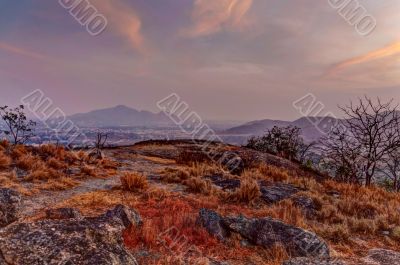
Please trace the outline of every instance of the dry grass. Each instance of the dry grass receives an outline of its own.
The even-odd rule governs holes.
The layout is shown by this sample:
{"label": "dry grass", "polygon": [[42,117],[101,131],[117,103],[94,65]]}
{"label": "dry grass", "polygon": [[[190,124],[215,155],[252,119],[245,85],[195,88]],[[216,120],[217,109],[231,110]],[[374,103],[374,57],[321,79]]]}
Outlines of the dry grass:
{"label": "dry grass", "polygon": [[10,157],[6,155],[3,151],[0,151],[0,169],[6,169],[10,166],[12,161]]}
{"label": "dry grass", "polygon": [[94,167],[87,165],[83,165],[80,169],[82,175],[91,177],[95,177],[96,175],[96,171]]}
{"label": "dry grass", "polygon": [[149,185],[147,178],[143,175],[135,172],[126,172],[120,177],[121,185],[123,190],[128,191],[134,192],[141,191],[148,189]]}
{"label": "dry grass", "polygon": [[248,177],[241,180],[241,184],[239,188],[232,192],[228,193],[225,199],[229,201],[238,202],[249,203],[253,203],[259,198],[261,194],[259,186],[256,180]]}
{"label": "dry grass", "polygon": [[210,180],[206,179],[202,179],[201,177],[192,177],[187,180],[186,180],[182,183],[187,186],[189,192],[198,193],[205,194],[203,195],[208,195],[212,194],[213,190],[212,184]]}

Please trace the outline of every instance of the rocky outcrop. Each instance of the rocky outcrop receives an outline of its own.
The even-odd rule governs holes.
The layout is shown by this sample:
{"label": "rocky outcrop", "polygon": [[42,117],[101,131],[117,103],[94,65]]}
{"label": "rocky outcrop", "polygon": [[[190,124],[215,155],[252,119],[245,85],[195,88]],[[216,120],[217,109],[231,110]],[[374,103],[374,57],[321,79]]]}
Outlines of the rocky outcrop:
{"label": "rocky outcrop", "polygon": [[292,226],[271,218],[248,219],[242,216],[236,217],[222,217],[215,212],[207,209],[201,209],[199,216],[199,222],[208,232],[221,240],[225,240],[230,233],[237,233],[253,244],[270,248],[276,245],[282,245],[291,256],[296,257],[310,257],[329,258],[329,248],[327,244],[315,234],[297,227]]}
{"label": "rocky outcrop", "polygon": [[261,198],[266,202],[270,204],[278,202],[285,199],[289,198],[300,191],[300,189],[292,185],[283,183],[277,183],[270,186],[261,185],[260,192],[261,190]]}
{"label": "rocky outcrop", "polygon": [[[140,217],[134,210],[124,206],[120,205],[106,213],[97,217],[88,217],[75,219],[71,219],[69,214],[58,216],[62,219],[52,220],[43,220],[31,222],[12,224],[0,231],[0,255],[4,260],[6,264],[20,265],[63,264],[75,264],[84,265],[94,264],[101,265],[111,264],[115,265],[130,264],[137,264],[134,256],[127,251],[123,245],[122,232],[132,225],[136,226],[141,224]],[[71,213],[71,210],[61,212]]]}
{"label": "rocky outcrop", "polygon": [[17,192],[13,190],[5,188],[1,188],[3,189],[0,189],[0,228],[8,225],[18,220],[19,216],[20,216],[21,200],[21,195]]}
{"label": "rocky outcrop", "polygon": [[231,174],[235,175],[239,175],[244,171],[245,167],[243,159],[241,158],[237,152],[226,151],[221,154],[220,153],[220,158],[218,159],[219,163],[227,169]]}
{"label": "rocky outcrop", "polygon": [[361,264],[365,265],[400,265],[400,253],[394,251],[382,249],[373,249],[371,250],[370,250],[367,257],[362,260],[364,263]]}
{"label": "rocky outcrop", "polygon": [[229,235],[230,234],[223,221],[222,217],[215,212],[207,209],[201,209],[199,213],[198,223],[206,229],[209,233],[217,238],[222,241],[224,241]]}
{"label": "rocky outcrop", "polygon": [[322,259],[304,258],[294,258],[296,259],[292,259],[283,263],[283,265],[347,265],[342,261],[334,259]]}

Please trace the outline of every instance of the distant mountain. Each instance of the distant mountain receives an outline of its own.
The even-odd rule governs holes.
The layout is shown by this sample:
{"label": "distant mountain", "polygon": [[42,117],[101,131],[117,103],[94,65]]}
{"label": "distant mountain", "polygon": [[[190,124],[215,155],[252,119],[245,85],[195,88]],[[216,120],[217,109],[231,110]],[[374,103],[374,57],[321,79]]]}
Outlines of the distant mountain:
{"label": "distant mountain", "polygon": [[272,129],[274,126],[283,127],[292,125],[298,127],[302,130],[302,135],[306,141],[313,141],[319,138],[331,129],[332,125],[336,124],[338,120],[334,118],[330,117],[303,117],[299,119],[294,121],[286,121],[265,119],[265,120],[254,121],[235,127],[231,128],[220,133],[225,139],[235,136],[237,140],[241,135],[242,141],[252,136],[259,136],[265,134],[268,129]]}
{"label": "distant mountain", "polygon": [[158,113],[154,113],[147,111],[139,111],[133,108],[128,107],[123,105],[120,105],[115,107],[97,110],[92,111],[87,113],[80,113],[67,117],[78,126],[83,127],[97,127],[120,126],[129,126],[133,127],[140,126],[169,126],[173,124],[167,116],[163,112]]}

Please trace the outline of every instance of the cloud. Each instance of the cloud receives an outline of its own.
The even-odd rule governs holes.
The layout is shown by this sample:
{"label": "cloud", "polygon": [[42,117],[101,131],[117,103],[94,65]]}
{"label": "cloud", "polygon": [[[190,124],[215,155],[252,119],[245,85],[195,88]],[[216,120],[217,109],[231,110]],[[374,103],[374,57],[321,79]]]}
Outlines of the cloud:
{"label": "cloud", "polygon": [[330,73],[335,73],[351,66],[371,62],[371,61],[385,58],[400,54],[400,41],[385,47],[375,50],[363,55],[346,60],[337,64],[331,69]]}
{"label": "cloud", "polygon": [[120,0],[98,0],[93,4],[98,8],[100,12],[104,14],[109,23],[111,30],[115,30],[119,34],[125,38],[130,44],[132,48],[138,51],[143,54],[145,54],[148,52],[148,48],[146,45],[146,41],[142,33],[142,22],[140,18],[134,9],[124,3]]}
{"label": "cloud", "polygon": [[26,49],[2,42],[0,42],[0,49],[15,54],[31,58],[36,59],[44,59],[47,57],[43,55]]}
{"label": "cloud", "polygon": [[192,18],[193,24],[190,28],[183,31],[183,36],[194,37],[204,36],[213,34],[225,29],[234,30],[242,29],[248,22],[246,19],[246,15],[250,9],[253,3],[253,0],[212,0],[214,1],[206,0],[195,0],[194,7],[192,14]]}

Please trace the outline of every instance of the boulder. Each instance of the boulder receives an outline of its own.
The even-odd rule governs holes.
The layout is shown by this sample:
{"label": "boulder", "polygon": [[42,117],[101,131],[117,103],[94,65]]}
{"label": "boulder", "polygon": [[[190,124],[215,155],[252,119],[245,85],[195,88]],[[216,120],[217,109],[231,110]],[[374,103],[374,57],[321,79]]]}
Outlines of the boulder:
{"label": "boulder", "polygon": [[0,256],[5,260],[6,264],[20,265],[63,264],[72,264],[87,265],[91,264],[104,265],[108,264],[117,265],[129,264],[136,265],[137,263],[134,257],[124,246],[122,236],[122,231],[132,225],[140,225],[135,210],[120,205],[105,214],[95,217],[87,217],[79,219],[72,219],[44,220],[22,223],[18,223],[10,225],[0,231]]}
{"label": "boulder", "polygon": [[261,198],[266,202],[270,204],[278,202],[285,199],[289,198],[300,191],[300,189],[292,185],[283,183],[276,183],[270,186],[261,185],[260,192],[261,190]]}
{"label": "boulder", "polygon": [[294,258],[296,259],[292,259],[283,263],[283,265],[344,265],[346,264],[342,261],[335,259],[322,259],[304,258]]}
{"label": "boulder", "polygon": [[373,249],[368,252],[368,256],[361,261],[365,262],[361,264],[365,265],[400,265],[400,253],[394,251],[382,249]]}
{"label": "boulder", "polygon": [[13,190],[6,188],[1,188],[0,191],[0,228],[8,225],[18,220],[19,216],[20,216],[21,206],[21,195],[17,192]]}
{"label": "boulder", "polygon": [[72,208],[58,208],[56,209],[50,209],[46,210],[46,219],[60,219],[58,220],[65,219],[77,219],[82,218],[82,217],[81,213],[77,210]]}
{"label": "boulder", "polygon": [[210,234],[214,236],[218,239],[224,242],[227,237],[228,237],[230,233],[224,225],[222,217],[215,212],[211,210],[205,209],[204,208],[200,210],[199,215],[197,222],[207,230]]}
{"label": "boulder", "polygon": [[314,233],[289,225],[277,220],[271,218],[249,219],[242,216],[238,217],[228,217],[223,219],[223,223],[232,231],[238,233],[243,237],[249,240],[253,244],[263,246],[269,248],[275,245],[282,245],[291,256],[296,257],[310,257],[329,258],[329,248],[327,244]]}

